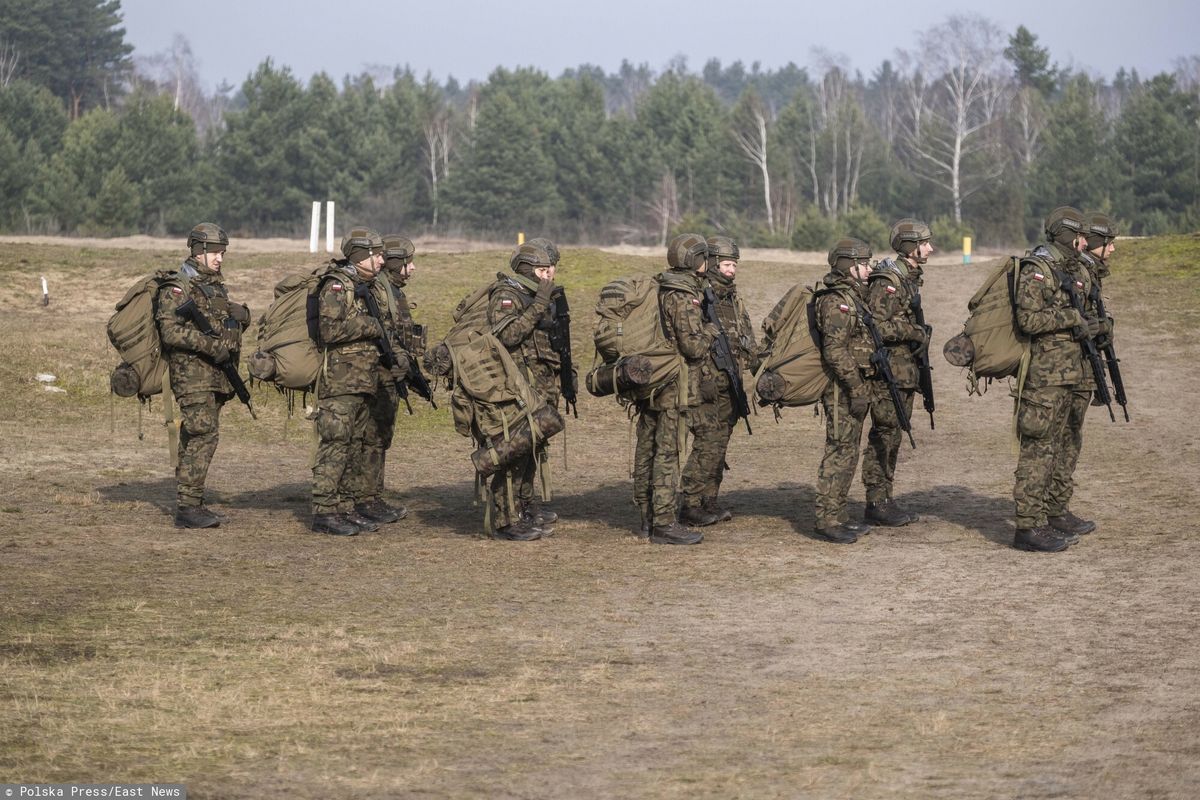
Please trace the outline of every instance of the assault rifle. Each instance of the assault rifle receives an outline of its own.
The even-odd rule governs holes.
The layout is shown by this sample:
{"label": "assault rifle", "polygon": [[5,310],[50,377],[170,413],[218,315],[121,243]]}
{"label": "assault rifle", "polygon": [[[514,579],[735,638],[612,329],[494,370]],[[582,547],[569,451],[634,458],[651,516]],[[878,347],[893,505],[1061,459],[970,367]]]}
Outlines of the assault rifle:
{"label": "assault rifle", "polygon": [[712,347],[712,358],[715,365],[728,379],[733,400],[730,424],[734,426],[739,418],[744,420],[749,435],[753,435],[749,420],[751,410],[738,364],[733,355],[729,341],[716,310],[716,300],[711,286],[705,285],[703,292],[704,300],[702,307],[705,320],[715,325],[719,333],[714,339]]}
{"label": "assault rifle", "polygon": [[549,320],[543,317],[537,325],[547,332],[551,347],[560,357],[560,393],[564,401],[565,408],[578,418],[577,405],[577,387],[571,349],[569,305],[563,287],[557,287],[552,291]]}
{"label": "assault rifle", "polygon": [[[203,335],[219,339],[219,334],[214,330],[210,322],[195,304],[194,299],[190,297],[176,309],[176,314],[191,322]],[[249,392],[232,360],[227,360],[221,363],[217,364],[229,382],[239,400],[247,407],[253,419],[258,419],[252,404]]]}
{"label": "assault rifle", "polygon": [[[1118,361],[1110,334],[1106,343],[1101,349],[1106,363],[1108,374],[1111,379],[1116,402],[1122,407],[1125,421],[1130,421],[1127,405],[1127,399]],[[1093,305],[1102,321],[1108,319],[1098,282],[1093,280],[1091,295]],[[1103,402],[1103,399],[1097,390],[1097,398]]]}
{"label": "assault rifle", "polygon": [[[1111,422],[1115,422],[1115,416],[1112,406],[1112,399],[1106,381],[1104,367],[1098,350],[1092,338],[1085,334],[1080,341],[1081,350],[1089,363],[1097,385],[1094,396],[1107,407]],[[1087,316],[1083,298],[1077,289],[1075,278],[1069,274],[1056,272],[1061,289],[1067,293],[1072,306],[1086,322]]]}
{"label": "assault rifle", "polygon": [[935,430],[934,417],[935,405],[932,380],[932,369],[929,357],[929,342],[933,328],[926,324],[922,307],[920,292],[916,291],[912,303],[912,308],[916,324],[924,329],[926,337],[926,344],[921,353],[916,357],[919,374],[918,386],[923,398],[924,409],[929,413],[931,430]]}
{"label": "assault rifle", "polygon": [[860,318],[871,336],[874,349],[870,357],[870,362],[878,375],[882,377],[888,388],[889,395],[896,413],[900,429],[907,434],[911,446],[914,450],[916,446],[911,431],[911,422],[905,409],[898,385],[890,366],[890,352],[885,344],[872,315],[865,305],[859,305]]}
{"label": "assault rifle", "polygon": [[[371,284],[366,281],[355,286],[355,295],[364,300],[369,313],[381,325],[381,336],[376,339],[375,343],[380,352],[380,360],[384,367],[390,370],[398,365],[399,361],[386,330],[383,326],[382,315],[376,299],[371,291]],[[400,398],[404,401],[408,414],[412,415],[413,411],[408,398],[408,386],[411,385],[418,395],[429,402],[433,408],[437,408],[430,385],[422,373],[416,359],[410,357],[408,371],[404,379],[395,379],[394,384]]]}

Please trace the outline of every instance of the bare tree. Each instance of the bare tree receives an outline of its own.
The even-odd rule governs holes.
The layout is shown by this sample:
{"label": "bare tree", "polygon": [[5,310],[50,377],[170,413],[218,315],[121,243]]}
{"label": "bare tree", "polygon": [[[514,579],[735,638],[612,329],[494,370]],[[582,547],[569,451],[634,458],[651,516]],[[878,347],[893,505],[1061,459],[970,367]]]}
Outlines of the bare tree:
{"label": "bare tree", "polygon": [[672,170],[665,169],[655,188],[655,195],[647,204],[660,233],[659,246],[665,248],[671,223],[678,218],[678,210],[679,206],[677,181]]}
{"label": "bare tree", "polygon": [[0,42],[0,87],[8,87],[15,76],[20,60],[20,54],[15,45],[3,38]]}
{"label": "bare tree", "polygon": [[767,110],[758,94],[751,89],[747,91],[733,112],[732,133],[745,158],[757,167],[760,171],[763,183],[764,201],[769,232],[774,235],[775,229],[771,191],[771,182],[768,161],[768,149]]}
{"label": "bare tree", "polygon": [[1048,120],[1046,103],[1040,92],[1031,87],[1024,87],[1015,94],[1011,107],[1010,116],[1017,132],[1016,143],[1018,156],[1023,166],[1027,168],[1031,166],[1039,151],[1039,140],[1046,127]]}
{"label": "bare tree", "polygon": [[[961,222],[963,200],[1000,174],[1004,166],[999,158],[987,158],[988,152],[998,146],[1000,138],[985,135],[989,127],[997,122],[1009,91],[1009,81],[1001,65],[1004,38],[997,25],[977,15],[954,15],[927,33],[924,39],[937,44],[915,55],[907,54],[900,61],[914,66],[906,81],[909,91],[908,114],[905,120],[904,140],[913,172],[950,192],[955,222]],[[967,163],[972,164],[973,174],[967,174]]]}
{"label": "bare tree", "polygon": [[432,225],[436,230],[439,220],[439,184],[448,177],[451,153],[454,143],[453,116],[452,110],[436,85],[428,78],[422,92],[420,107],[421,121],[424,143],[423,150],[427,165],[432,209]]}
{"label": "bare tree", "polygon": [[821,81],[815,85],[816,107],[810,112],[809,167],[814,183],[814,200],[828,215],[836,216],[846,212],[856,203],[867,134],[866,118],[862,108],[860,87],[850,81],[845,69],[822,54],[825,59],[825,69]]}

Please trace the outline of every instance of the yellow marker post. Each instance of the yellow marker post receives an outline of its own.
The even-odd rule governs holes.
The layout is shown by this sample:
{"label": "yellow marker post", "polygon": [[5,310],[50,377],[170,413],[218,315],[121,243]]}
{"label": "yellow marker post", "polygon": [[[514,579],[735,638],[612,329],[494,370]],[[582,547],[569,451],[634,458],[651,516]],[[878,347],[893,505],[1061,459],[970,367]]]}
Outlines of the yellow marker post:
{"label": "yellow marker post", "polygon": [[968,236],[963,238],[963,261],[964,265],[971,263],[972,238]]}
{"label": "yellow marker post", "polygon": [[519,231],[517,235],[517,242],[518,246],[524,244],[525,240],[525,236],[523,231]]}

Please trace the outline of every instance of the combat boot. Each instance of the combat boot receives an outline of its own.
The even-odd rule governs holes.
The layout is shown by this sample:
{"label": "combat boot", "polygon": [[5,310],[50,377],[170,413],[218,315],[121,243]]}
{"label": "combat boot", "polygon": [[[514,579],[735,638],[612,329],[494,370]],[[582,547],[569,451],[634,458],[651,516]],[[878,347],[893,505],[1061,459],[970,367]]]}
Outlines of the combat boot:
{"label": "combat boot", "polygon": [[701,508],[707,512],[717,517],[716,522],[730,521],[733,517],[731,510],[725,507],[718,505],[715,497],[704,497],[701,502]]}
{"label": "combat boot", "polygon": [[643,539],[649,539],[652,528],[652,513],[643,508],[640,515],[640,527],[637,533],[638,538]]}
{"label": "combat boot", "polygon": [[1093,521],[1081,519],[1068,510],[1059,515],[1047,517],[1049,526],[1058,532],[1078,536],[1091,533],[1096,529],[1096,525]]}
{"label": "combat boot", "polygon": [[343,517],[356,526],[362,531],[371,532],[375,532],[379,530],[379,525],[364,516],[361,515],[354,511],[342,513]]}
{"label": "combat boot", "polygon": [[679,522],[673,522],[668,525],[653,525],[649,535],[650,542],[656,544],[687,545],[693,545],[701,543],[703,539],[703,534],[686,527]]}
{"label": "combat boot", "polygon": [[847,521],[842,521],[839,525],[851,531],[860,537],[867,534],[872,530],[873,527],[863,522]]}
{"label": "combat boot", "polygon": [[1054,535],[1053,530],[1046,526],[1040,526],[1033,528],[1018,528],[1015,533],[1013,545],[1015,549],[1040,552],[1059,552],[1068,548],[1069,544],[1066,540]]}
{"label": "combat boot", "polygon": [[223,512],[208,506],[202,503],[201,506],[202,509],[216,517],[219,522],[223,523],[228,520],[228,515]]}
{"label": "combat boot", "polygon": [[342,514],[332,513],[313,515],[310,529],[314,532],[340,536],[350,536],[357,535],[361,529]]}
{"label": "combat boot", "polygon": [[698,506],[692,506],[684,505],[680,512],[679,519],[681,523],[691,526],[702,527],[714,524],[718,521],[718,517],[714,514],[709,512]]}
{"label": "combat boot", "polygon": [[179,528],[198,529],[219,527],[220,519],[209,510],[201,506],[181,506],[177,508],[174,520],[174,527]]}
{"label": "combat boot", "polygon": [[394,507],[379,499],[375,499],[364,503],[355,504],[354,512],[372,522],[386,524],[393,523],[402,519],[407,515],[407,510],[403,507]]}
{"label": "combat boot", "polygon": [[886,527],[900,527],[918,521],[918,516],[903,509],[892,498],[880,503],[867,503],[864,518],[864,522]]}
{"label": "combat boot", "polygon": [[523,515],[528,515],[531,522],[537,526],[542,526],[551,525],[559,519],[559,515],[555,512],[549,509],[542,507],[536,503],[531,503],[526,509]]}
{"label": "combat boot", "polygon": [[817,536],[833,543],[846,544],[850,544],[855,543],[858,539],[858,534],[844,523],[839,523],[833,526],[827,527],[818,526],[813,530]]}
{"label": "combat boot", "polygon": [[492,538],[508,541],[533,541],[541,538],[544,534],[542,529],[524,521],[518,520],[518,522],[497,528]]}

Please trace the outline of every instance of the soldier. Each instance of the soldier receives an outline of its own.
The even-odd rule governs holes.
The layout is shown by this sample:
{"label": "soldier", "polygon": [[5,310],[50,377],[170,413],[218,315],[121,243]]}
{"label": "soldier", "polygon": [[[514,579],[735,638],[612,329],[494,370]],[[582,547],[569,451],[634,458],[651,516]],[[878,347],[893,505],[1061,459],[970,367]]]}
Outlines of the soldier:
{"label": "soldier", "polygon": [[[1076,209],[1064,206],[1053,210],[1044,223],[1048,245],[1040,245],[1023,259],[1016,285],[1016,319],[1019,330],[1031,338],[1031,356],[1025,380],[1016,395],[1016,419],[1020,451],[1015,475],[1014,496],[1016,511],[1015,548],[1058,553],[1078,539],[1078,530],[1062,530],[1048,524],[1051,510],[1061,523],[1075,528],[1064,507],[1051,508],[1071,495],[1062,488],[1072,477],[1056,471],[1056,463],[1063,455],[1067,424],[1077,400],[1076,387],[1087,385],[1080,343],[1089,333],[1088,323],[1073,306],[1066,285],[1086,297],[1091,284],[1087,271],[1079,262],[1079,253],[1086,243],[1083,214]],[[1084,406],[1090,401],[1090,391],[1084,393]]]}
{"label": "soldier", "polygon": [[[517,248],[509,260],[513,275],[500,275],[489,296],[488,321],[494,334],[510,353],[536,393],[551,407],[557,408],[559,396],[559,374],[562,364],[561,355],[551,344],[555,292],[562,292],[554,283],[557,249],[548,241],[543,245],[531,240]],[[539,507],[535,497],[534,479],[537,474],[538,453],[531,453],[493,476],[491,490],[497,538],[518,541],[528,541],[553,532],[553,523],[559,518],[555,512]],[[510,480],[512,487],[512,496],[506,491]]]}
{"label": "soldier", "polygon": [[[1082,380],[1073,387],[1058,456],[1055,460],[1047,500],[1047,521],[1051,528],[1069,539],[1090,533],[1097,527],[1093,521],[1082,519],[1068,509],[1074,487],[1073,476],[1082,447],[1084,419],[1098,385],[1090,364],[1085,361],[1082,366]],[[1099,213],[1086,215],[1083,225],[1084,250],[1070,272],[1081,283],[1085,277],[1080,271],[1086,272],[1086,281],[1091,290],[1083,295],[1089,336],[1097,339],[1097,347],[1104,347],[1112,332],[1112,319],[1101,316],[1096,304],[1101,282],[1108,274],[1107,257],[1116,249],[1112,243],[1116,235],[1109,216]]]}
{"label": "soldier", "polygon": [[819,468],[815,502],[815,534],[834,543],[853,543],[870,529],[869,525],[849,521],[846,507],[848,494],[857,464],[863,422],[872,405],[874,394],[866,378],[874,372],[869,362],[874,345],[860,317],[860,308],[864,301],[872,251],[867,243],[855,238],[845,238],[838,241],[828,252],[828,263],[832,269],[824,278],[825,289],[815,292],[815,313],[823,360],[835,377],[821,399],[826,425],[825,452]]}
{"label": "soldier", "polygon": [[664,331],[683,357],[686,367],[684,374],[660,387],[648,398],[637,401],[637,439],[633,475],[634,500],[642,514],[642,532],[653,544],[700,544],[704,535],[681,524],[678,515],[678,490],[682,442],[699,402],[701,362],[708,356],[716,330],[715,326],[703,323],[700,276],[707,270],[708,245],[704,238],[696,234],[681,234],[673,239],[668,248],[667,260],[670,270],[657,276],[660,284],[658,298]]}
{"label": "soldier", "polygon": [[[680,521],[686,525],[704,526],[732,519],[732,511],[717,504],[717,498],[727,465],[726,456],[729,440],[735,426],[734,391],[726,374],[716,366],[711,355],[701,361],[700,402],[693,421],[694,445],[683,472],[681,485],[682,503]],[[737,244],[730,237],[714,236],[707,239],[708,252],[705,278],[716,300],[716,312],[729,342],[739,376],[747,367],[753,372],[757,367],[757,346],[749,316],[737,292],[735,282],[740,254]]]}
{"label": "soldier", "polygon": [[[245,305],[231,302],[223,282],[221,269],[228,242],[227,233],[214,223],[201,223],[192,229],[187,239],[190,255],[182,264],[176,276],[166,281],[159,290],[156,302],[156,322],[169,367],[171,390],[179,406],[180,418],[178,461],[176,468],[177,506],[174,523],[177,528],[201,528],[218,527],[224,516],[206,507],[203,498],[207,472],[218,443],[220,409],[235,393],[220,365],[239,363],[242,331],[249,325],[250,313]],[[207,335],[178,311],[191,300],[201,315],[207,318],[215,335]]]}
{"label": "soldier", "polygon": [[[386,452],[391,447],[400,398],[397,386],[398,371],[385,368],[382,359],[375,368],[380,371],[378,389],[370,400],[368,423],[364,432],[361,480],[354,486],[355,513],[374,523],[391,524],[407,516],[407,509],[402,506],[392,506],[383,499],[385,478]],[[416,269],[413,260],[415,248],[410,239],[397,235],[383,237],[384,267],[375,280],[382,288],[385,302],[378,305],[396,353],[402,352],[410,364],[420,353],[414,353],[414,347],[423,351],[423,327],[413,323],[409,305],[403,287]]]}
{"label": "soldier", "polygon": [[388,305],[385,286],[375,280],[384,263],[382,236],[368,228],[356,227],[343,238],[341,248],[344,258],[332,261],[318,288],[319,334],[318,343],[322,351],[322,365],[317,384],[317,430],[319,441],[313,472],[313,506],[312,531],[336,535],[348,535],[377,530],[379,526],[356,510],[357,501],[375,491],[377,464],[368,464],[364,444],[371,419],[371,409],[381,385],[407,374],[408,364],[402,351],[397,353],[400,364],[385,365],[379,341],[386,336],[390,319],[376,319],[370,312],[368,294],[381,310]]}
{"label": "soldier", "polygon": [[[890,243],[898,258],[881,259],[868,279],[866,306],[871,313],[884,343],[888,346],[891,367],[907,417],[911,419],[914,393],[919,385],[918,359],[929,347],[929,331],[916,320],[922,276],[922,268],[934,250],[929,225],[914,219],[903,219],[892,225]],[[874,375],[868,382],[871,392],[871,412],[872,422],[863,456],[862,477],[866,492],[865,523],[893,527],[906,525],[919,519],[918,515],[901,507],[893,498],[894,477],[898,454],[903,438],[899,420],[886,383],[880,375]]]}

